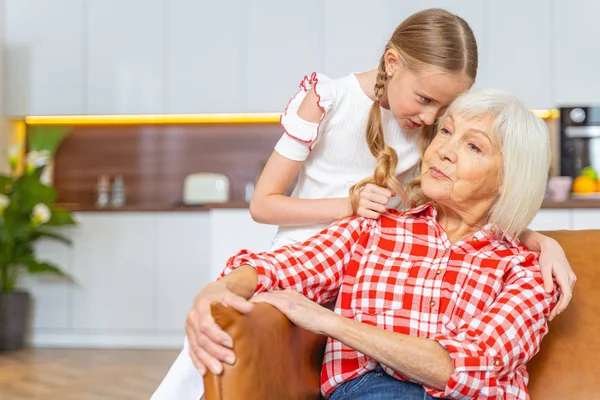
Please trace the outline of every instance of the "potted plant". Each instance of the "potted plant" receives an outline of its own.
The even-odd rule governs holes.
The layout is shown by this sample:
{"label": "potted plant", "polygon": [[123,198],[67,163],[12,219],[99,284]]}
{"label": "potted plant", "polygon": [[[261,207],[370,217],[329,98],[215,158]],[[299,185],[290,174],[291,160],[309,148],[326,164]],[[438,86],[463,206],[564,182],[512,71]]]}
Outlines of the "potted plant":
{"label": "potted plant", "polygon": [[17,289],[19,278],[26,274],[50,273],[69,278],[57,265],[37,259],[34,245],[39,239],[46,238],[69,244],[71,240],[53,230],[57,227],[75,224],[71,214],[66,210],[56,207],[55,202],[57,194],[55,189],[42,183],[40,179],[50,157],[50,151],[31,151],[27,156],[25,171],[17,177],[16,171],[18,151],[13,151],[9,158],[11,170],[10,175],[0,175],[0,350],[14,350],[22,347],[29,318],[30,297],[29,293]]}

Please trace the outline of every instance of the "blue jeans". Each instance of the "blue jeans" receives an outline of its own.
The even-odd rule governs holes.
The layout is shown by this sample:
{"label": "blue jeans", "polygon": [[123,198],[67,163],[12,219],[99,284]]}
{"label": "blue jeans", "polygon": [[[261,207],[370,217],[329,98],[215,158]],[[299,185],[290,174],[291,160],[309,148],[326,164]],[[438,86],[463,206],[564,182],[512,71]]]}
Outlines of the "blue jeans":
{"label": "blue jeans", "polygon": [[401,381],[385,373],[381,367],[377,366],[375,370],[346,382],[340,385],[333,393],[330,397],[330,400],[433,400],[435,398],[427,394],[421,385],[410,382]]}

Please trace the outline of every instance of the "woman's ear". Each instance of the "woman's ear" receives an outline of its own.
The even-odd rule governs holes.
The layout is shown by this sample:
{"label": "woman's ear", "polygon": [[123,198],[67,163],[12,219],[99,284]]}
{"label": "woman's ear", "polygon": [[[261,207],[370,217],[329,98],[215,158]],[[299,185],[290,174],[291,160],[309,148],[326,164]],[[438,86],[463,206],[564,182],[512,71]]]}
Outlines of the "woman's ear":
{"label": "woman's ear", "polygon": [[504,183],[500,183],[497,190],[498,196],[501,196],[503,192],[504,187],[503,184]]}

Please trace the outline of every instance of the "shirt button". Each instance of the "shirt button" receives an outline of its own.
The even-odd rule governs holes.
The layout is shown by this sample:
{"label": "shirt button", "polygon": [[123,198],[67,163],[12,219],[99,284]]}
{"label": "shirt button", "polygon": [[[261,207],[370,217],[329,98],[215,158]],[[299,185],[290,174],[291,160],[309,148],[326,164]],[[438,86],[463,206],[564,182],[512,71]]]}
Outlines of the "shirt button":
{"label": "shirt button", "polygon": [[433,301],[430,301],[429,305],[431,306],[429,307],[434,307],[436,304],[436,302],[432,300]]}
{"label": "shirt button", "polygon": [[499,359],[495,359],[494,364],[497,368],[498,367],[501,365],[501,361]]}
{"label": "shirt button", "polygon": [[479,241],[478,238],[474,237],[473,237],[471,241],[473,243],[477,243]]}
{"label": "shirt button", "polygon": [[440,275],[442,273],[442,269],[438,269],[436,272],[436,275]]}
{"label": "shirt button", "polygon": [[444,251],[444,254],[447,254],[449,250],[447,247]]}

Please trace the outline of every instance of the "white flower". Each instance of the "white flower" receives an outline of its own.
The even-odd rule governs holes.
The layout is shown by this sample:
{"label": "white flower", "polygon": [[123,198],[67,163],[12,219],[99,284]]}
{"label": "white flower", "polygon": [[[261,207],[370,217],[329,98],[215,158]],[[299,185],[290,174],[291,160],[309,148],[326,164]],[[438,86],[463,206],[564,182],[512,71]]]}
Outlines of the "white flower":
{"label": "white flower", "polygon": [[34,206],[32,213],[31,219],[34,226],[37,226],[45,223],[49,221],[51,216],[50,210],[48,206],[42,203],[39,203]]}
{"label": "white flower", "polygon": [[6,195],[0,194],[0,216],[8,206],[10,202],[10,200]]}
{"label": "white flower", "polygon": [[31,174],[35,169],[46,166],[48,164],[50,156],[50,152],[47,150],[43,150],[39,151],[32,151],[28,153],[26,158],[27,172]]}

